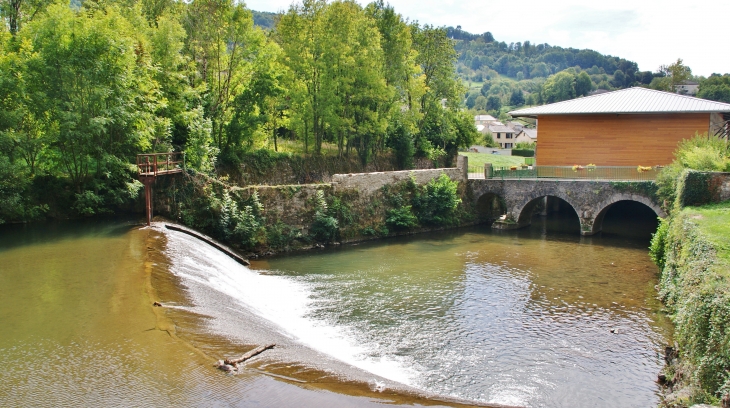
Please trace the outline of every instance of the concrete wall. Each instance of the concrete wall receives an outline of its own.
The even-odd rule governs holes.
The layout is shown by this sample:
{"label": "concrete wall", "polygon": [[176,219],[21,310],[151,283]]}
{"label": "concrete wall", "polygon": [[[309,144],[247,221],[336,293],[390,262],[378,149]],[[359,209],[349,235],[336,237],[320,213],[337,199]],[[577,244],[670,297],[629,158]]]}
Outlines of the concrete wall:
{"label": "concrete wall", "polygon": [[483,146],[471,145],[468,151],[470,152],[474,152],[492,154],[493,152],[497,152],[497,154],[505,156],[512,156],[512,149],[506,149],[487,147]]}

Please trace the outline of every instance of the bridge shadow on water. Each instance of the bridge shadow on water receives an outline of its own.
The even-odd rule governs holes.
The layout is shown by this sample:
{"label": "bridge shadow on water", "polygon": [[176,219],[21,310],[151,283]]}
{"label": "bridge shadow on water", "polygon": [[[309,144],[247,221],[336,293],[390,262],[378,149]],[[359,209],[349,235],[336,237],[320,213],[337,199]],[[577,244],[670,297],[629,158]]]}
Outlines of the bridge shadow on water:
{"label": "bridge shadow on water", "polygon": [[572,241],[589,244],[636,247],[646,247],[658,225],[658,217],[652,209],[641,203],[630,201],[619,201],[609,207],[602,220],[602,231],[592,236],[580,236],[580,221],[574,209],[566,202],[558,198],[550,197],[551,203],[547,212],[542,206],[535,209],[531,219],[531,225],[515,231],[520,238],[544,239],[546,237],[557,240]]}

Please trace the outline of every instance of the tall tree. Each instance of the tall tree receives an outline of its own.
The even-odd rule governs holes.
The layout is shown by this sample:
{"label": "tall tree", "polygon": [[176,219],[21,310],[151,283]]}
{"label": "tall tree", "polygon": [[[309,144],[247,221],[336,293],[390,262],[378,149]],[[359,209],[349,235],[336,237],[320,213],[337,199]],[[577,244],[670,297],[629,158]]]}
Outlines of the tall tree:
{"label": "tall tree", "polygon": [[579,75],[576,77],[575,88],[575,92],[576,96],[584,96],[588,94],[591,90],[593,85],[590,77],[585,71],[581,71]]}
{"label": "tall tree", "polygon": [[683,64],[683,60],[678,58],[675,62],[669,65],[663,65],[659,68],[658,73],[659,75],[652,80],[649,86],[650,88],[660,90],[671,92],[676,92],[678,86],[684,82],[692,79],[691,69]]}
{"label": "tall tree", "polygon": [[235,114],[236,98],[254,86],[260,66],[268,68],[269,59],[275,54],[268,46],[266,36],[260,28],[254,28],[252,14],[243,4],[228,0],[193,0],[187,8],[185,19],[185,28],[187,32],[186,50],[197,66],[197,75],[193,83],[196,88],[203,87],[205,115],[211,120],[213,139],[219,148],[229,157],[236,155],[240,135],[227,131]]}
{"label": "tall tree", "polygon": [[548,78],[543,87],[541,94],[545,103],[552,103],[572,99],[576,96],[575,91],[575,76],[571,73],[566,71],[562,71]]}
{"label": "tall tree", "polygon": [[154,140],[166,136],[156,133],[161,130],[154,112],[160,102],[157,98],[157,82],[150,76],[151,68],[148,57],[141,50],[140,44],[135,41],[135,29],[116,8],[111,7],[101,12],[75,12],[64,5],[53,5],[21,33],[24,41],[32,45],[34,52],[28,56],[26,75],[35,118],[44,118],[46,125],[44,130],[52,140],[60,167],[79,191],[90,175],[100,177],[110,164],[118,162],[115,157],[129,158],[131,154],[149,149]]}

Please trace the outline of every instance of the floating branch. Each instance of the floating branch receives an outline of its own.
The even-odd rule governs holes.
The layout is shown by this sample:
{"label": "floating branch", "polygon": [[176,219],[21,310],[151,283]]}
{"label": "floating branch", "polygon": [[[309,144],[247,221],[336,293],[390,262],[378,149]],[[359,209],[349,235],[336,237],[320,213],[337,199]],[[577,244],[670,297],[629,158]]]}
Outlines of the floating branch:
{"label": "floating branch", "polygon": [[219,360],[215,366],[220,369],[227,372],[239,370],[237,365],[261,353],[266,350],[274,348],[276,344],[269,344],[267,345],[260,346],[246,353],[242,356],[240,358],[234,359]]}

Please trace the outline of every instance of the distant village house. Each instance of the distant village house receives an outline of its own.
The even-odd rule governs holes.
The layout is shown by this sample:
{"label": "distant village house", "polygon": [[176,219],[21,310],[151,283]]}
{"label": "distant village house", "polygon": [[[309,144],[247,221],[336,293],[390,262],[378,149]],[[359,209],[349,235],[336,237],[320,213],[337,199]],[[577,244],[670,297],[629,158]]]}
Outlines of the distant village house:
{"label": "distant village house", "polygon": [[681,83],[675,86],[675,91],[680,94],[687,95],[696,95],[699,87],[699,83],[694,81],[682,81]]}
{"label": "distant village house", "polygon": [[524,128],[516,135],[514,140],[515,144],[520,143],[526,143],[533,144],[537,142],[537,129],[530,129]]}

